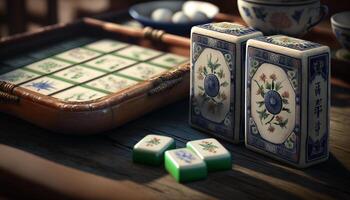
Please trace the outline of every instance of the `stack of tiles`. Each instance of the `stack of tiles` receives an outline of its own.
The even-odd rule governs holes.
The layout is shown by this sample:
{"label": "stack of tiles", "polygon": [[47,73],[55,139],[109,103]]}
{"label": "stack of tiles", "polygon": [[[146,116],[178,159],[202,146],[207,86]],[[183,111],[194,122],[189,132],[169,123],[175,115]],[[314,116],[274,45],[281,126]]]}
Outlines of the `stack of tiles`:
{"label": "stack of tiles", "polygon": [[306,167],[327,160],[329,155],[329,149],[328,145],[329,133],[330,81],[330,56],[329,47],[311,42],[281,35],[262,37],[248,41],[247,53],[246,82],[246,147],[288,163],[298,167]]}
{"label": "stack of tiles", "polygon": [[262,35],[262,33],[253,29],[237,24],[224,22],[214,23],[201,25],[192,28],[191,39],[191,79],[190,102],[190,124],[194,127],[213,134],[218,137],[237,143],[244,140],[243,124],[244,108],[243,105],[244,100],[244,90],[242,90],[244,82],[244,74],[246,41],[251,38],[255,38]]}
{"label": "stack of tiles", "polygon": [[143,164],[156,165],[160,165],[163,163],[164,157],[164,152],[168,150],[176,148],[175,147],[175,140],[169,137],[157,135],[148,135],[145,137],[136,144],[133,149],[133,161],[139,163]]}
{"label": "stack of tiles", "polygon": [[232,166],[231,161],[231,155],[216,139],[210,138],[209,139],[205,139],[192,141],[188,142],[186,146],[198,155],[201,159],[205,161],[208,171],[212,171],[227,170],[231,169]]}
{"label": "stack of tiles", "polygon": [[179,182],[185,182],[198,180],[206,178],[207,174],[207,170],[205,162],[191,150],[186,148],[182,148],[178,149],[172,150],[165,152],[165,167],[168,172]]}

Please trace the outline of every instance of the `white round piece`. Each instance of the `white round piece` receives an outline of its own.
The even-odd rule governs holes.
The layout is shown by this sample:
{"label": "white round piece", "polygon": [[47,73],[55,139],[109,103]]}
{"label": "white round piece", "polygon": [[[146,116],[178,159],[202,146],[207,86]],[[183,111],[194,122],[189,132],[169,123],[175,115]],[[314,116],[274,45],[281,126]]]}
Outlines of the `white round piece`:
{"label": "white round piece", "polygon": [[175,13],[172,18],[172,22],[175,23],[187,23],[191,21],[189,17],[187,15],[186,16],[184,12],[180,11],[179,11]]}
{"label": "white round piece", "polygon": [[154,10],[151,15],[151,17],[154,21],[161,22],[171,22],[172,17],[173,13],[170,9],[163,8],[159,8],[159,9]]}
{"label": "white round piece", "polygon": [[196,11],[188,13],[190,15],[188,15],[191,20],[191,21],[195,22],[200,21],[204,21],[208,19],[207,15],[204,13],[200,11]]}

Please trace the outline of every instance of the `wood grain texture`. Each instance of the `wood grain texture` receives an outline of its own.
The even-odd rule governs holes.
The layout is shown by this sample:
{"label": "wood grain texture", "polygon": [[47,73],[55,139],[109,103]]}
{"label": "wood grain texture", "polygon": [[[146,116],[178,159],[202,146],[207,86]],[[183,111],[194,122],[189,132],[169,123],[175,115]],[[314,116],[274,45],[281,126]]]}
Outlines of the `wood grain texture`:
{"label": "wood grain texture", "polygon": [[[222,172],[210,173],[206,180],[184,184],[180,184],[167,174],[163,166],[159,167],[151,167],[132,163],[132,148],[141,138],[150,133],[166,135],[173,137],[178,147],[184,147],[187,141],[195,139],[211,137],[188,126],[188,101],[186,100],[173,104],[163,109],[129,123],[118,129],[113,130],[100,135],[88,136],[78,136],[62,135],[51,133],[13,117],[4,114],[0,115],[1,130],[0,135],[0,142],[23,150],[69,167],[118,181],[130,181],[141,185],[146,189],[150,189],[154,195],[171,199],[258,199],[262,198],[267,199],[350,199],[350,136],[349,132],[350,110],[350,90],[333,86],[332,93],[330,152],[330,158],[327,162],[302,170],[296,169],[248,150],[242,145],[235,145],[221,141],[232,154],[232,170]],[[82,185],[87,184],[81,181]]]}

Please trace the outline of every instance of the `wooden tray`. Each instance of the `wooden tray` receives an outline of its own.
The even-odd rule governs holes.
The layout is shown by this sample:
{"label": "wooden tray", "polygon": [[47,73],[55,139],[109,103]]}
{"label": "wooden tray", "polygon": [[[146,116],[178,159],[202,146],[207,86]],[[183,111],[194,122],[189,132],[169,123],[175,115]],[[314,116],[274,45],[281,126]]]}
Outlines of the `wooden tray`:
{"label": "wooden tray", "polygon": [[[169,70],[157,76],[134,85],[123,90],[92,101],[76,102],[64,101],[53,97],[29,90],[23,87],[2,81],[0,83],[0,111],[14,115],[42,127],[59,133],[80,134],[89,134],[101,132],[121,125],[146,113],[171,103],[187,96],[189,89],[189,68],[188,64],[183,64],[179,66],[175,66]],[[57,53],[53,46],[60,42],[65,41],[69,38],[80,37],[109,38],[124,42],[188,57],[189,53],[189,43],[188,39],[148,28],[142,29],[135,29],[115,24],[107,23],[94,19],[87,18],[72,24],[50,26],[33,33],[28,33],[2,39],[0,43],[0,52],[2,63],[10,63],[11,66],[1,66],[0,71],[3,73],[39,60],[45,58],[41,53],[46,53],[52,51]]]}

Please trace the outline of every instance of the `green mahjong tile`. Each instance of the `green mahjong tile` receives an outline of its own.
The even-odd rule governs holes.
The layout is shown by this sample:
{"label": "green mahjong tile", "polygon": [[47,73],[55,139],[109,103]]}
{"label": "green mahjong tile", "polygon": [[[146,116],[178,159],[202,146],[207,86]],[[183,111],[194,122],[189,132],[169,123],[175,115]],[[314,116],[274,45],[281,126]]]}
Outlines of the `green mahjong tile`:
{"label": "green mahjong tile", "polygon": [[41,76],[40,74],[31,72],[22,69],[18,69],[13,71],[0,75],[0,80],[3,81],[9,82],[13,84],[20,84],[27,81],[31,80],[40,76]]}
{"label": "green mahjong tile", "polygon": [[109,75],[105,76],[87,83],[85,84],[91,87],[114,93],[129,87],[134,85],[138,83],[138,81],[133,80],[115,75]]}
{"label": "green mahjong tile", "polygon": [[137,64],[128,68],[121,70],[115,74],[119,74],[135,78],[145,80],[149,79],[166,71],[167,71],[167,69],[157,66],[146,63],[141,63]]}
{"label": "green mahjong tile", "polygon": [[54,72],[69,66],[71,65],[70,63],[54,59],[50,58],[49,58],[42,60],[29,65],[25,67],[25,68],[39,72],[46,73],[46,74]]}
{"label": "green mahjong tile", "polygon": [[62,59],[69,62],[78,63],[86,61],[94,58],[100,55],[101,55],[101,53],[83,48],[75,48],[59,54],[54,57],[61,59]]}
{"label": "green mahjong tile", "polygon": [[123,48],[129,45],[130,44],[125,43],[110,39],[103,39],[87,45],[85,47],[93,50],[101,52],[106,53],[118,50],[119,49]]}
{"label": "green mahjong tile", "polygon": [[145,48],[140,46],[132,45],[132,46],[125,48],[116,52],[115,51],[115,55],[119,55],[125,57],[140,61],[144,61],[153,58],[162,54],[162,52],[156,50]]}
{"label": "green mahjong tile", "polygon": [[79,86],[77,86],[61,92],[54,95],[52,96],[59,99],[60,99],[64,101],[76,102],[80,102],[93,100],[106,96],[107,94],[87,88]]}
{"label": "green mahjong tile", "polygon": [[136,63],[136,61],[129,59],[124,58],[112,55],[107,55],[100,57],[85,63],[83,64],[85,65],[99,69],[109,72],[115,71],[126,67]]}
{"label": "green mahjong tile", "polygon": [[54,73],[53,76],[63,79],[71,81],[75,83],[80,83],[88,81],[98,77],[104,75],[104,73],[100,71],[94,70],[83,66],[77,65],[72,67],[71,67],[61,71]]}
{"label": "green mahjong tile", "polygon": [[177,149],[166,151],[165,154],[165,167],[168,172],[179,182],[185,182],[198,180],[206,178],[207,174],[207,170],[205,162],[201,159],[193,152],[190,150],[186,148],[179,148],[181,149]]}
{"label": "green mahjong tile", "polygon": [[208,171],[228,170],[232,168],[231,156],[230,152],[223,147],[217,140],[212,138],[207,138],[209,139],[204,139],[187,142],[186,147],[194,151],[201,159],[205,161],[208,169]]}
{"label": "green mahjong tile", "polygon": [[19,86],[45,95],[49,95],[54,93],[72,86],[72,84],[59,80],[49,77],[41,77],[41,78],[25,83]]}
{"label": "green mahjong tile", "polygon": [[159,135],[155,135],[151,134],[146,136],[135,145],[133,149],[133,161],[137,163],[152,165],[159,165],[163,163],[164,161],[164,152],[168,150],[176,148],[175,147],[175,142],[173,138],[168,137]]}
{"label": "green mahjong tile", "polygon": [[160,65],[166,67],[175,67],[180,64],[188,60],[190,60],[186,57],[173,54],[168,53],[166,54],[151,60],[149,62],[153,64]]}

